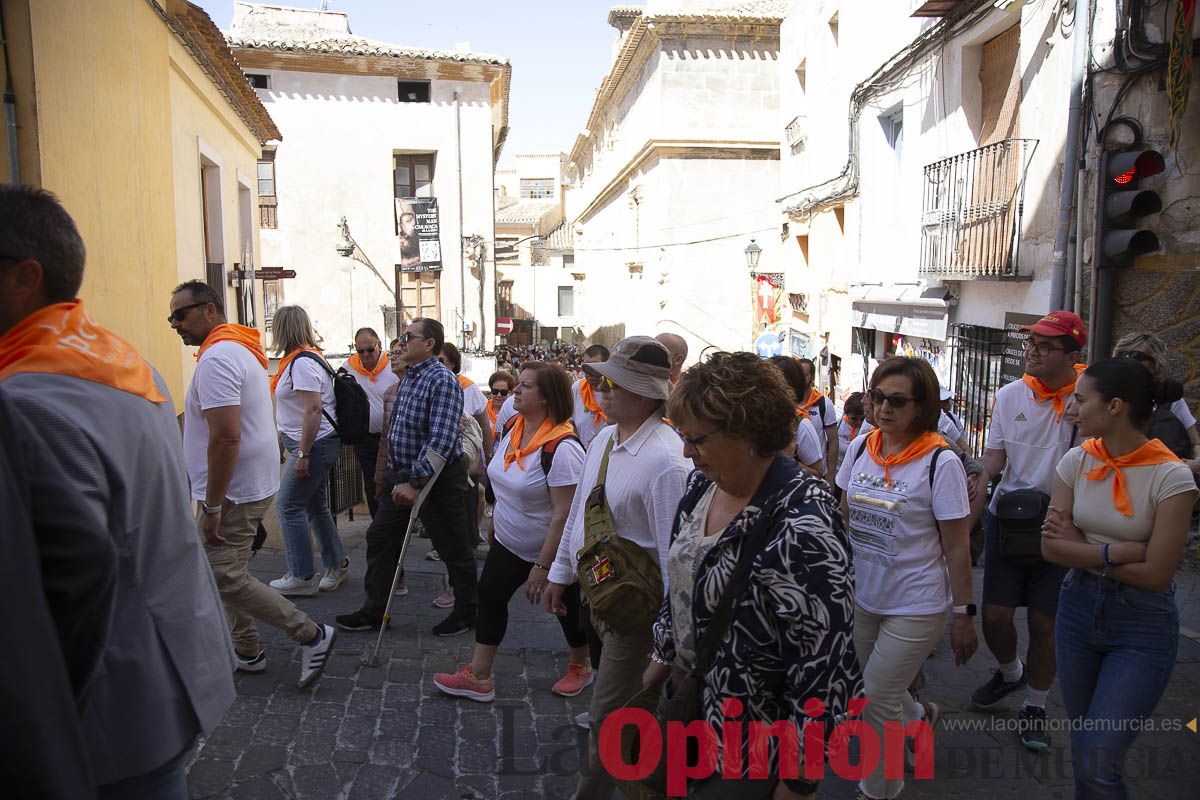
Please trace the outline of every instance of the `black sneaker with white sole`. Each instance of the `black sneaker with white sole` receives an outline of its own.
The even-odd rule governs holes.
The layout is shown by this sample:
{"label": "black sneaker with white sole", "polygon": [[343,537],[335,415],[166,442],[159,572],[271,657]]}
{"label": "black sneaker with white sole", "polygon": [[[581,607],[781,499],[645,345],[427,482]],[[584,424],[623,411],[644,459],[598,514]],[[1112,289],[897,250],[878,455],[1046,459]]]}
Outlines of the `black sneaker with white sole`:
{"label": "black sneaker with white sole", "polygon": [[332,626],[322,625],[320,638],[312,643],[301,646],[301,666],[298,687],[305,688],[314,682],[322,673],[332,652],[337,632]]}
{"label": "black sneaker with white sole", "polygon": [[1048,730],[1046,713],[1044,708],[1026,705],[1021,708],[1018,714],[1018,736],[1023,746],[1032,751],[1038,752],[1048,750],[1051,745],[1051,738]]}
{"label": "black sneaker with white sole", "polygon": [[467,632],[474,628],[475,622],[475,615],[455,615],[453,614],[433,627],[433,633],[438,636],[443,637],[455,636]]}
{"label": "black sneaker with white sole", "polygon": [[352,632],[375,630],[379,630],[381,623],[381,619],[370,616],[366,612],[359,610],[350,614],[340,615],[334,619],[339,629]]}
{"label": "black sneaker with white sole", "polygon": [[1007,696],[1027,686],[1027,680],[1024,668],[1020,678],[1016,681],[1011,682],[1005,681],[1002,672],[998,669],[994,669],[992,676],[987,683],[977,688],[972,695],[972,701],[975,706],[981,709],[989,709],[995,706]]}

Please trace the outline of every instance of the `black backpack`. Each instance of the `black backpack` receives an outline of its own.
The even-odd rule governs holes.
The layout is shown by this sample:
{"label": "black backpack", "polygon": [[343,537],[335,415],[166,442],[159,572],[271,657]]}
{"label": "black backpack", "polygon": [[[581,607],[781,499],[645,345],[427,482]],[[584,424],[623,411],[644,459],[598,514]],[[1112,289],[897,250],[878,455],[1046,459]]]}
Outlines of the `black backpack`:
{"label": "black backpack", "polygon": [[332,376],[337,416],[336,422],[325,410],[321,411],[343,442],[352,445],[365,441],[369,437],[370,404],[365,391],[353,376],[343,368],[335,372],[321,356],[310,351],[301,351],[298,356],[314,359]]}
{"label": "black backpack", "polygon": [[1178,457],[1184,460],[1190,459],[1192,448],[1187,429],[1173,412],[1169,404],[1161,404],[1156,407],[1147,427],[1147,435],[1151,438],[1155,438],[1159,440]]}

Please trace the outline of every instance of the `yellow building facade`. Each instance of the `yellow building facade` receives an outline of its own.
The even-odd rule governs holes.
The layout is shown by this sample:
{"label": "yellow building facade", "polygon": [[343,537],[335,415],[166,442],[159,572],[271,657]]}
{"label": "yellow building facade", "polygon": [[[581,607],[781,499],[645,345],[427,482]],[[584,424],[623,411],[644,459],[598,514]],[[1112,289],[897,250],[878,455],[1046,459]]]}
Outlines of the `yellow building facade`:
{"label": "yellow building facade", "polygon": [[261,327],[261,292],[254,281],[238,284],[234,266],[253,266],[258,249],[256,171],[263,141],[279,138],[278,130],[250,87],[217,28],[200,8],[182,0],[3,0],[4,78],[15,102],[5,104],[5,135],[0,138],[0,175],[6,181],[39,186],[55,193],[76,220],[89,252],[81,296],[99,322],[129,339],[164,376],[178,407],[195,362],[166,321],[170,290],[181,281],[198,278],[224,288],[228,319]]}

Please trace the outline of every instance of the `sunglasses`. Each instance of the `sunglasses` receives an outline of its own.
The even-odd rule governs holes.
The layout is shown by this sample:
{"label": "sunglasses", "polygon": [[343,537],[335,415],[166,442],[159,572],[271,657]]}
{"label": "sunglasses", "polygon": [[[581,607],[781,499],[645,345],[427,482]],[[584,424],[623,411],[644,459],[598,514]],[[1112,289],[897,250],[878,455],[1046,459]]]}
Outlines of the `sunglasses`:
{"label": "sunglasses", "polygon": [[355,352],[360,355],[371,353],[375,352],[378,348],[373,346],[373,347],[366,348],[360,349],[356,348]]}
{"label": "sunglasses", "polygon": [[1154,364],[1154,358],[1148,354],[1138,351],[1129,351],[1118,354],[1118,357],[1132,359],[1145,363]]}
{"label": "sunglasses", "polygon": [[885,402],[894,409],[899,409],[903,408],[909,403],[914,401],[914,399],[900,394],[886,395],[881,391],[877,389],[872,389],[867,393],[874,405],[881,405]]}
{"label": "sunglasses", "polygon": [[429,339],[430,337],[410,332],[406,332],[399,337],[401,342],[406,344],[413,339]]}
{"label": "sunglasses", "polygon": [[507,397],[511,391],[508,389],[496,389],[494,388],[489,391],[493,396],[502,397]]}
{"label": "sunglasses", "polygon": [[178,323],[183,321],[191,310],[208,304],[204,302],[192,304],[178,308],[171,312],[167,318],[168,323],[174,322]]}
{"label": "sunglasses", "polygon": [[610,391],[616,389],[621,388],[608,377],[601,375],[599,385],[602,390]]}

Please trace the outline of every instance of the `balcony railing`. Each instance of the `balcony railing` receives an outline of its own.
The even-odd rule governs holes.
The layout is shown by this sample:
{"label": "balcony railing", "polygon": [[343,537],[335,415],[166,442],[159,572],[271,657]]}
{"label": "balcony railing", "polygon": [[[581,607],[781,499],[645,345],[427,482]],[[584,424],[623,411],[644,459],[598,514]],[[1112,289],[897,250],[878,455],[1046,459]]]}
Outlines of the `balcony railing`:
{"label": "balcony railing", "polygon": [[921,260],[920,275],[958,280],[980,278],[1012,278],[1018,276],[1018,260],[1025,176],[1038,142],[1032,139],[1008,139],[929,164],[924,170]]}

